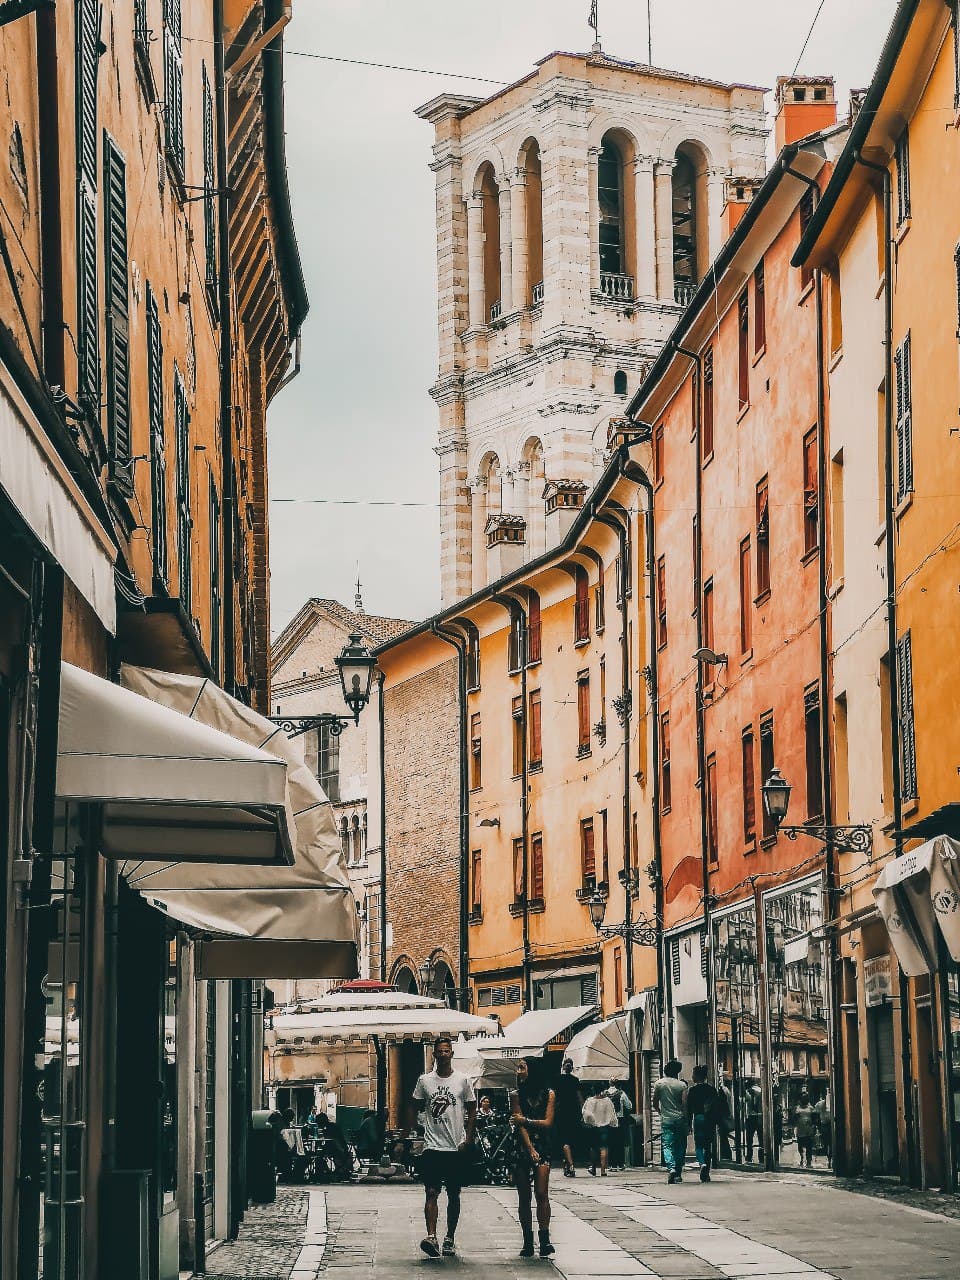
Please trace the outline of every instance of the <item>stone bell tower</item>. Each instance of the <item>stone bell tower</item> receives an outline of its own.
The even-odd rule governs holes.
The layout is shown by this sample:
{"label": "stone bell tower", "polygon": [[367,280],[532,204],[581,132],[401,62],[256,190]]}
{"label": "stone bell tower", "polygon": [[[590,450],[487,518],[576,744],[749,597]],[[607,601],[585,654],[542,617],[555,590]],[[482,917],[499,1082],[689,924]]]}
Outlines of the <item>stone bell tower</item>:
{"label": "stone bell tower", "polygon": [[762,88],[727,85],[614,59],[595,49],[590,55],[552,53],[523,79],[487,99],[439,95],[416,112],[434,126],[438,260],[439,374],[431,393],[439,408],[443,605],[449,605],[500,576],[507,528],[511,559],[523,563],[548,549],[562,523],[547,516],[559,487],[567,502],[581,502],[596,477],[610,416],[619,415],[720,246],[728,179],[755,180],[763,174],[765,138]]}

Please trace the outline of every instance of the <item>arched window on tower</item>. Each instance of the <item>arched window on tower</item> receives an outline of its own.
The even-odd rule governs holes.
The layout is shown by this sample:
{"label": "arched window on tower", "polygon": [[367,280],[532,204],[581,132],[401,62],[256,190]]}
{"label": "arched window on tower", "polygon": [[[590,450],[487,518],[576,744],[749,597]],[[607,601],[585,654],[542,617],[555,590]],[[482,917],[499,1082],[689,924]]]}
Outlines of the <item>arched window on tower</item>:
{"label": "arched window on tower", "polygon": [[614,130],[604,136],[599,154],[597,172],[599,225],[597,230],[599,250],[600,288],[602,295],[616,301],[631,301],[634,295],[633,219],[634,211],[633,185],[626,180],[635,149],[630,139]]}
{"label": "arched window on tower", "polygon": [[356,862],[362,861],[363,855],[360,820],[358,815],[354,814],[351,821],[352,833],[353,861]]}
{"label": "arched window on tower", "polygon": [[535,139],[529,139],[520,152],[520,166],[525,172],[526,232],[528,297],[524,299],[514,298],[514,305],[539,305],[543,300],[544,281],[543,274],[543,239],[541,158],[539,145]]}
{"label": "arched window on tower", "polygon": [[483,199],[483,234],[484,238],[483,255],[484,316],[486,324],[499,318],[501,311],[501,296],[500,194],[492,165],[486,163],[479,173],[479,192]]}
{"label": "arched window on tower", "polygon": [[340,819],[340,834],[343,857],[348,863],[351,859],[351,842],[349,824],[345,816]]}
{"label": "arched window on tower", "polygon": [[486,524],[490,517],[502,512],[502,480],[500,460],[496,453],[490,452],[482,458],[478,471],[472,499],[472,557],[473,589],[478,590],[487,584],[487,563]]}
{"label": "arched window on tower", "polygon": [[689,303],[697,284],[706,272],[709,264],[708,229],[707,159],[701,149],[694,143],[686,142],[677,149],[672,178],[673,200],[673,252],[675,301],[683,305]]}
{"label": "arched window on tower", "polygon": [[[539,438],[533,437],[526,442],[522,453],[520,473],[526,484],[526,532],[528,559],[535,559],[546,550],[546,524],[544,490],[546,485],[542,444]],[[523,514],[523,507],[518,510]]]}
{"label": "arched window on tower", "polygon": [[626,396],[628,387],[627,375],[624,370],[616,370],[614,378],[614,393],[619,396]]}

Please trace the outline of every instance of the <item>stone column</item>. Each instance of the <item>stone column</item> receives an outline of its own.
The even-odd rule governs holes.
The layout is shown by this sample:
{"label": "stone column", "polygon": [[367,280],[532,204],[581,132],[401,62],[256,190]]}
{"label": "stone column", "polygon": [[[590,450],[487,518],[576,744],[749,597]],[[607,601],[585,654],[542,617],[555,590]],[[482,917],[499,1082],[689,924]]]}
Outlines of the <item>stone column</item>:
{"label": "stone column", "polygon": [[484,326],[489,318],[485,315],[484,268],[484,231],[483,227],[484,199],[482,193],[474,192],[467,201],[468,231],[468,275],[469,325],[471,329]]}
{"label": "stone column", "polygon": [[589,148],[587,153],[588,163],[587,169],[589,200],[590,291],[599,293],[600,285],[599,222],[600,218],[598,184],[598,164],[600,149],[594,146]]}
{"label": "stone column", "polygon": [[673,193],[672,180],[674,161],[657,160],[655,173],[656,238],[657,262],[657,291],[660,301],[674,303],[673,230]]}
{"label": "stone column", "polygon": [[508,315],[513,309],[512,250],[512,192],[507,178],[504,174],[499,182],[500,248],[500,289],[501,315]]}
{"label": "stone column", "polygon": [[635,184],[635,245],[636,267],[636,297],[656,297],[656,264],[657,254],[655,212],[654,161],[652,157],[638,156],[634,164]]}
{"label": "stone column", "polygon": [[726,174],[719,169],[712,169],[708,171],[707,187],[708,247],[707,262],[712,262],[718,254],[724,239],[722,230],[723,210],[725,204]]}
{"label": "stone column", "polygon": [[516,168],[511,183],[511,201],[510,205],[512,253],[512,308],[520,311],[530,305],[528,237],[526,187],[526,171],[521,168]]}

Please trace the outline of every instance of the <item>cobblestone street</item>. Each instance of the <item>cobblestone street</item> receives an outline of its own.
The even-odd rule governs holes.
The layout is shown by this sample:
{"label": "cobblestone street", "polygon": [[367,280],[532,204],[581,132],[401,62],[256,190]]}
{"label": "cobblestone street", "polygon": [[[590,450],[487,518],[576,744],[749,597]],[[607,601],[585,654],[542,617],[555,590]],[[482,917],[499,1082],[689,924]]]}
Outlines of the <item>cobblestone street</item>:
{"label": "cobblestone street", "polygon": [[547,1268],[568,1280],[608,1280],[617,1277],[693,1280],[955,1280],[960,1262],[960,1221],[916,1203],[936,1204],[938,1197],[913,1197],[911,1202],[847,1190],[828,1179],[719,1173],[709,1187],[693,1181],[668,1188],[660,1175],[637,1170],[605,1180],[554,1181],[552,1235],[558,1251],[552,1264],[518,1259],[520,1239],[512,1190],[480,1187],[465,1191],[456,1260],[425,1260],[418,1248],[423,1232],[422,1191],[418,1186],[336,1186],[306,1191],[281,1188],[276,1205],[248,1211],[239,1240],[211,1252],[207,1274],[220,1280],[317,1280],[397,1280],[443,1267],[479,1277],[526,1277],[532,1268]]}

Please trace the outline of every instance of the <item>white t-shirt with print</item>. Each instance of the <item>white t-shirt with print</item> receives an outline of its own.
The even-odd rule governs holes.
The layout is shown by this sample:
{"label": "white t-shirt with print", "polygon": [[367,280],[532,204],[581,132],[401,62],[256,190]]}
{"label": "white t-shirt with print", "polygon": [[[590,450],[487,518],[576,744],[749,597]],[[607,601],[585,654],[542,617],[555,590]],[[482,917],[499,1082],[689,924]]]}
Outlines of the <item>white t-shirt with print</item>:
{"label": "white t-shirt with print", "polygon": [[440,1077],[435,1070],[420,1076],[413,1093],[414,1100],[426,1104],[421,1112],[424,1130],[425,1148],[436,1151],[456,1151],[466,1136],[466,1105],[475,1102],[475,1091],[469,1079],[460,1072],[454,1071],[448,1076]]}

